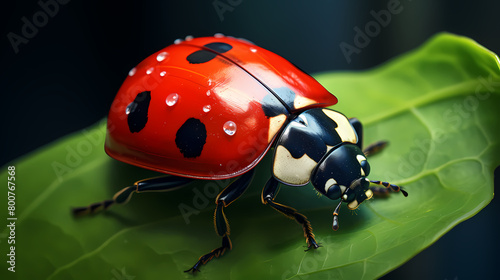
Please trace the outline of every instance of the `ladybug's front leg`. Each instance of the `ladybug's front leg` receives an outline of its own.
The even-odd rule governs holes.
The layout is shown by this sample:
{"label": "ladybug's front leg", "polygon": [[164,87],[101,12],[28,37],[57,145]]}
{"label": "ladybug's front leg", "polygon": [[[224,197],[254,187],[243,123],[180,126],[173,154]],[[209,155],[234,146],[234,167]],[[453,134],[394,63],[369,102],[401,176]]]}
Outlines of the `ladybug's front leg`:
{"label": "ladybug's front leg", "polygon": [[370,180],[371,183],[384,186],[385,187],[370,187],[370,188],[374,194],[374,195],[381,196],[388,196],[390,192],[401,192],[406,198],[409,194],[401,187],[397,185],[389,183],[389,182],[378,181]]}
{"label": "ladybug's front leg", "polygon": [[320,247],[317,243],[315,239],[311,225],[306,216],[302,214],[297,212],[294,208],[278,203],[274,202],[274,199],[279,189],[279,182],[273,177],[271,177],[266,184],[263,190],[262,195],[262,203],[269,205],[279,212],[283,214],[289,218],[294,219],[300,224],[302,225],[308,248],[306,251]]}
{"label": "ladybug's front leg", "polygon": [[[362,148],[363,132],[363,127],[360,121],[356,118],[350,118],[349,121],[355,130],[358,137],[358,142],[357,144],[360,149],[362,149],[366,157],[368,157],[376,154],[383,150],[387,145],[389,141],[378,141],[369,145],[365,149]],[[399,186],[387,182],[377,181],[370,181],[371,183],[384,186],[385,187],[370,187],[370,189],[374,195],[381,197],[385,197],[389,196],[390,192],[401,192],[406,198],[409,194]]]}
{"label": "ladybug's front leg", "polygon": [[241,196],[248,187],[252,179],[254,170],[251,170],[244,174],[228,186],[217,196],[216,201],[217,204],[214,216],[214,223],[217,234],[222,237],[222,245],[208,253],[200,257],[194,266],[183,272],[200,272],[199,267],[205,264],[215,257],[220,257],[228,250],[232,250],[232,244],[229,237],[230,231],[228,222],[223,210],[227,206]]}

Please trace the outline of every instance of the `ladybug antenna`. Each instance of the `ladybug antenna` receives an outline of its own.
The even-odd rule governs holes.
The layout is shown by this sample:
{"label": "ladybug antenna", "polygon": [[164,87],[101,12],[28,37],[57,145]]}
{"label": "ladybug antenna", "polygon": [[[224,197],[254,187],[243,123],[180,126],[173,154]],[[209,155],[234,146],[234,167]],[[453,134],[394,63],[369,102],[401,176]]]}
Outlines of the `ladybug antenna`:
{"label": "ladybug antenna", "polygon": [[370,180],[371,183],[379,185],[383,185],[384,187],[393,191],[394,192],[401,192],[406,198],[408,195],[408,193],[401,187],[397,185],[389,183],[389,182],[378,181],[374,180]]}
{"label": "ladybug antenna", "polygon": [[335,209],[333,213],[333,220],[332,229],[335,231],[337,231],[339,228],[338,216],[340,207],[342,203],[342,200],[341,200]]}

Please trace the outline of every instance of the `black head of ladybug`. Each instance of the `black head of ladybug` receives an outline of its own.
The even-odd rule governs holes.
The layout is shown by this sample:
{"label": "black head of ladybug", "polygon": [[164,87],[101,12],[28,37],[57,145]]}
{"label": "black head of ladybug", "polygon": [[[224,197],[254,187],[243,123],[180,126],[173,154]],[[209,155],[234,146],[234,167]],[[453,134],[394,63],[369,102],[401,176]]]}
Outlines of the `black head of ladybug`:
{"label": "black head of ladybug", "polygon": [[350,210],[354,210],[364,201],[371,198],[374,194],[369,189],[370,181],[365,177],[369,175],[370,167],[361,149],[357,145],[349,144],[345,144],[331,149],[325,157],[317,166],[313,172],[311,178],[311,182],[317,191],[333,200],[341,198],[343,202],[346,202]]}

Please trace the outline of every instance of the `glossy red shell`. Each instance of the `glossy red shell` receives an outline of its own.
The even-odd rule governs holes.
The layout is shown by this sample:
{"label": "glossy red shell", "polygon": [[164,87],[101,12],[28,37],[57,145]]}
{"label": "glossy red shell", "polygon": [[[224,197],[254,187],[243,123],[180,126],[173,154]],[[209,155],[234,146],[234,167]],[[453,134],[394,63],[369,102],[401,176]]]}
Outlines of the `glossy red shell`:
{"label": "glossy red shell", "polygon": [[[132,70],[115,97],[108,116],[108,128],[105,147],[106,152],[115,159],[138,166],[161,172],[180,176],[205,179],[222,179],[238,176],[253,168],[267,152],[281,128],[290,114],[310,108],[334,105],[338,100],[312,78],[281,57],[244,40],[227,37],[207,37],[194,39],[169,46],[148,57]],[[187,120],[193,118],[200,121],[206,129],[206,139],[200,155],[188,157],[182,153],[176,143],[176,134]],[[149,91],[151,98],[147,112],[147,122],[140,131],[131,132],[127,120],[127,108],[141,92]],[[187,57],[197,51],[207,50],[206,45],[215,42],[229,44],[232,48],[226,52],[216,55],[214,59],[204,63],[189,63]],[[284,101],[283,110],[288,106],[289,112],[274,117],[266,116],[263,109],[264,100],[279,103]],[[228,121],[236,123],[236,132],[232,135],[226,133],[223,128]],[[295,94],[292,100],[287,96],[278,96],[284,92],[272,91],[280,88],[290,89]],[[177,96],[176,102],[167,104],[167,99],[171,99],[173,94]],[[200,137],[195,132],[192,137]]]}

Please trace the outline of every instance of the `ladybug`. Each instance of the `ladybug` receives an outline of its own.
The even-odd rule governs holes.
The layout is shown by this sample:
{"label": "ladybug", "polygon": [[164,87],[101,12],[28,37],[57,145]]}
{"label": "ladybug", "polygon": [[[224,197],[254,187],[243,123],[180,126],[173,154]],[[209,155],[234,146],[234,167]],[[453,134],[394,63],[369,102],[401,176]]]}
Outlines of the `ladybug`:
{"label": "ladybug", "polygon": [[[214,219],[216,232],[222,239],[222,245],[201,257],[187,272],[195,272],[214,257],[219,257],[232,248],[228,221],[223,210],[242,195],[249,185],[254,174],[254,168],[268,151],[273,151],[272,175],[262,190],[262,202],[302,225],[308,249],[319,248],[308,219],[293,208],[274,201],[281,184],[296,187],[312,184],[317,192],[333,200],[341,199],[333,213],[332,229],[339,229],[338,212],[343,201],[351,211],[376,193],[402,192],[407,197],[406,192],[396,185],[367,179],[371,169],[366,157],[384,148],[386,142],[378,142],[362,150],[362,125],[356,118],[349,119],[339,112],[325,108],[336,104],[338,100],[313,78],[283,58],[244,39],[217,34],[212,37],[194,38],[189,36],[151,55],[131,70],[115,97],[108,116],[105,150],[108,155],[122,162],[164,173],[169,175],[139,181],[115,194],[113,199],[73,209],[75,215],[93,213],[111,206],[128,202],[133,193],[164,191],[186,185],[194,180],[215,180],[236,178],[217,195]],[[371,183],[386,187],[370,187]]]}

